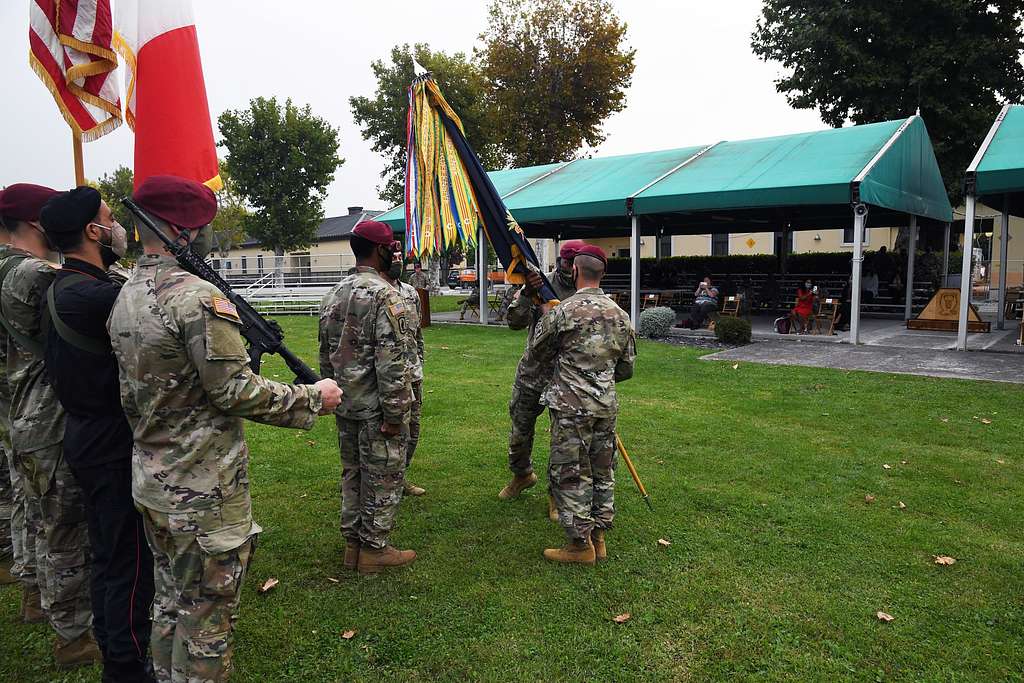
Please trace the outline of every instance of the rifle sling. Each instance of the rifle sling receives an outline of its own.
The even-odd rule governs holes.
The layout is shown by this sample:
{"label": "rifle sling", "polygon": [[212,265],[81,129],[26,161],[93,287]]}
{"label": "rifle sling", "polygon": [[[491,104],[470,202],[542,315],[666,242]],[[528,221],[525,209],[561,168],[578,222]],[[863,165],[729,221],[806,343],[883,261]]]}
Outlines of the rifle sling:
{"label": "rifle sling", "polygon": [[[23,349],[40,358],[43,354],[43,344],[40,339],[31,337],[14,328],[3,311],[2,300],[0,300],[0,324],[11,338]],[[0,286],[4,283],[7,276],[14,268],[28,257],[22,254],[12,254],[6,258],[0,269]]]}
{"label": "rifle sling", "polygon": [[74,330],[59,317],[55,302],[56,291],[59,286],[63,291],[65,287],[92,279],[85,275],[76,273],[57,280],[47,291],[47,301],[50,320],[58,336],[73,347],[91,354],[102,356],[109,355],[112,350],[109,344],[104,340],[95,337],[91,337]]}

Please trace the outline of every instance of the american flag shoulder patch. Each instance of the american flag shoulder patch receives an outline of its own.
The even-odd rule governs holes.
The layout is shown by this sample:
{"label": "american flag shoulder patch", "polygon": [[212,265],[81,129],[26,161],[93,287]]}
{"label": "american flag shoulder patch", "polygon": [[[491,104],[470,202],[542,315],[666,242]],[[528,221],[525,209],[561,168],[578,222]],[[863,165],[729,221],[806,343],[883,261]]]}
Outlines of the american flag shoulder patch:
{"label": "american flag shoulder patch", "polygon": [[397,317],[405,314],[406,311],[403,303],[399,302],[389,306],[389,309],[393,315]]}
{"label": "american flag shoulder patch", "polygon": [[221,297],[211,296],[212,311],[217,316],[231,321],[237,323],[241,322],[240,317],[235,306],[230,300]]}

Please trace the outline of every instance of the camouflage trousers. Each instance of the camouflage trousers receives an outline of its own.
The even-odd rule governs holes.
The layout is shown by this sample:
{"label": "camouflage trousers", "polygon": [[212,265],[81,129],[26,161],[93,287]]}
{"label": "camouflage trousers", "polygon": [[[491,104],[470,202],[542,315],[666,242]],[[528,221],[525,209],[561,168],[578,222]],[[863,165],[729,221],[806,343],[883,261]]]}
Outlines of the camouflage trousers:
{"label": "camouflage trousers", "polygon": [[38,496],[41,523],[35,539],[38,581],[43,609],[47,612],[49,622],[60,638],[66,641],[73,640],[91,629],[92,619],[90,591],[90,552],[84,494],[62,454],[62,446],[58,444],[25,454],[15,453],[16,465],[24,476],[29,508],[32,496]]}
{"label": "camouflage trousers", "polygon": [[420,422],[422,411],[422,381],[412,382],[413,398],[410,410],[409,429],[409,435],[407,447],[406,468],[410,466],[416,449],[418,444],[420,432]]}
{"label": "camouflage trousers", "polygon": [[511,427],[508,452],[509,468],[516,476],[525,476],[533,471],[532,454],[537,419],[544,410],[544,406],[540,403],[541,393],[516,382],[513,387],[512,395],[509,405],[509,412],[511,420]]}
{"label": "camouflage trousers", "polygon": [[0,564],[14,561],[14,551],[12,529],[12,521],[15,505],[15,493],[12,479],[11,464],[8,458],[6,449],[2,442],[2,434],[0,434]]}
{"label": "camouflage trousers", "polygon": [[224,539],[213,529],[220,521],[221,509],[193,513],[171,514],[140,507],[147,539],[153,553],[155,594],[152,617],[151,651],[155,677],[161,683],[210,683],[228,680],[232,669],[233,629],[238,618],[240,595],[246,572],[255,551],[257,526],[246,527],[237,536],[229,532]]}
{"label": "camouflage trousers", "polygon": [[615,417],[606,418],[572,415],[551,410],[551,444],[549,470],[550,487],[558,512],[559,520],[570,540],[587,539],[594,528],[611,529],[614,520]]}
{"label": "camouflage trousers", "polygon": [[34,590],[38,588],[36,540],[41,530],[41,513],[39,505],[39,498],[26,489],[24,478],[8,445],[4,445],[6,450],[3,456],[7,464],[11,482],[12,510],[10,525],[13,562],[11,572],[25,589]]}
{"label": "camouflage trousers", "polygon": [[408,419],[397,436],[388,438],[379,431],[383,421],[379,418],[367,420],[350,420],[338,417],[337,421],[342,470],[341,493],[341,532],[347,541],[358,541],[369,548],[385,548],[389,535],[394,526],[403,491],[409,436]]}

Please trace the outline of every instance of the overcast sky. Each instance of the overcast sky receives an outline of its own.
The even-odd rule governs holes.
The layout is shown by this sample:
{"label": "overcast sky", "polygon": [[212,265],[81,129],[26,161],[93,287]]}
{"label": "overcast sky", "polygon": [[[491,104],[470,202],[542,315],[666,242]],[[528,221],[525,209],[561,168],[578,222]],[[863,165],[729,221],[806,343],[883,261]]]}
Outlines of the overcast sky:
{"label": "overcast sky", "polygon": [[[369,65],[373,59],[386,58],[393,44],[427,42],[435,49],[470,52],[485,24],[486,2],[462,0],[419,3],[379,0],[367,3],[327,0],[194,0],[194,5],[212,119],[225,109],[244,107],[253,96],[290,97],[339,127],[344,164],[337,172],[324,209],[335,216],[351,205],[387,209],[376,193],[383,161],[362,138],[347,106],[350,95],[371,95],[376,87]],[[761,62],[752,54],[749,43],[760,5],[759,0],[719,0],[715,2],[686,2],[679,0],[615,0],[620,15],[628,24],[628,40],[636,50],[636,67],[625,110],[606,121],[607,140],[596,152],[602,156],[821,129],[824,125],[815,111],[793,111],[772,85],[780,66]],[[0,113],[0,186],[18,182],[35,182],[59,188],[70,187],[74,181],[69,130],[48,91],[28,66],[28,0],[1,0],[0,5],[0,57],[6,90]],[[86,177],[94,179],[122,165],[132,165],[133,136],[125,124],[120,129],[84,146]]]}

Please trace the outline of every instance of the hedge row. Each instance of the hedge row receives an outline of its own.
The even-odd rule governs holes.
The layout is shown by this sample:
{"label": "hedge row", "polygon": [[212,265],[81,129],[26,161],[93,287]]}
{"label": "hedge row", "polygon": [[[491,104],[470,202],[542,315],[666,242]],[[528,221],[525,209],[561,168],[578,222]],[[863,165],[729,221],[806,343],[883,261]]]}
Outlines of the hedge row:
{"label": "hedge row", "polygon": [[[641,281],[645,287],[671,288],[691,279],[709,274],[721,275],[780,274],[778,257],[771,255],[731,255],[727,256],[682,256],[659,259],[649,258],[641,259]],[[842,275],[850,273],[852,254],[848,252],[809,252],[788,255],[786,272],[796,274]],[[915,263],[915,281],[931,281],[936,287],[941,277],[943,255],[939,252],[918,252]],[[628,275],[630,271],[630,258],[611,258],[607,269],[609,274]],[[961,266],[961,253],[950,253],[949,273],[959,273]],[[900,278],[905,279],[906,263],[903,255],[894,255]],[[870,268],[876,252],[867,251],[864,256],[865,268]]]}

